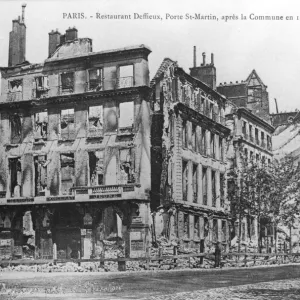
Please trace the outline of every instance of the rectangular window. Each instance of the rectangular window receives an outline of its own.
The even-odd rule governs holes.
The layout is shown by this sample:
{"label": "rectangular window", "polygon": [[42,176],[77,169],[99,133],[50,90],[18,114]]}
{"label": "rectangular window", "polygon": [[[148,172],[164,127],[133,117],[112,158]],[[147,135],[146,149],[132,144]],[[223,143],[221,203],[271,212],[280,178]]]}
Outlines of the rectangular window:
{"label": "rectangular window", "polygon": [[247,131],[246,128],[247,125],[245,124],[248,124],[244,121],[243,120],[242,132],[245,138],[246,138]]}
{"label": "rectangular window", "polygon": [[61,110],[61,115],[60,126],[61,132],[60,132],[62,141],[63,140],[74,140],[75,138],[75,133],[74,114],[74,109],[63,109],[65,110]]}
{"label": "rectangular window", "polygon": [[182,123],[182,145],[184,148],[188,148],[187,143],[188,145],[187,132],[187,123],[188,122],[184,121]]}
{"label": "rectangular window", "polygon": [[198,127],[194,124],[192,124],[192,150],[196,152],[197,150],[197,140],[196,127]]}
{"label": "rectangular window", "polygon": [[47,138],[48,120],[48,115],[47,110],[45,110],[34,114],[35,121],[34,128],[35,129],[34,138],[36,140],[46,140]]}
{"label": "rectangular window", "polygon": [[120,103],[119,108],[119,133],[132,133],[134,121],[134,102],[132,101],[128,102],[126,102]]}
{"label": "rectangular window", "polygon": [[47,160],[47,156],[44,155],[34,156],[34,161],[35,181],[35,196],[45,196],[45,192],[47,187],[47,166],[48,162]]}
{"label": "rectangular window", "polygon": [[118,87],[119,88],[123,88],[132,87],[133,85],[133,76],[134,72],[133,69],[133,65],[128,65],[124,66],[120,66],[119,70]]}
{"label": "rectangular window", "polygon": [[213,219],[213,226],[212,235],[213,233],[212,239],[215,244],[218,240],[218,221],[217,219]]}
{"label": "rectangular window", "polygon": [[39,77],[35,77],[33,85],[34,85],[33,90],[33,98],[43,98],[48,96],[49,85],[48,78],[47,76],[37,76]]}
{"label": "rectangular window", "polygon": [[104,151],[102,150],[92,152],[88,152],[89,156],[89,172],[90,186],[94,186],[103,185],[104,183],[104,164],[103,166],[104,158]]}
{"label": "rectangular window", "polygon": [[246,148],[244,148],[244,161],[247,162],[248,160],[248,149]]}
{"label": "rectangular window", "polygon": [[213,118],[213,114],[214,110],[213,109],[214,105],[211,103],[210,102],[209,109],[209,117],[212,118]]}
{"label": "rectangular window", "polygon": [[194,239],[195,239],[199,240],[200,238],[200,221],[199,216],[194,216]]}
{"label": "rectangular window", "polygon": [[212,173],[212,178],[211,183],[212,181],[212,206],[215,207],[216,207],[216,172],[212,170],[211,175]]}
{"label": "rectangular window", "polygon": [[66,153],[60,155],[60,167],[61,181],[61,192],[63,195],[67,195],[71,194],[71,189],[74,185],[75,181],[74,175],[75,177],[75,165],[74,154],[72,153]]}
{"label": "rectangular window", "polygon": [[188,163],[186,161],[182,161],[182,193],[183,201],[187,201],[188,182]]}
{"label": "rectangular window", "polygon": [[97,105],[99,106],[91,106],[89,107],[88,116],[89,127],[88,128],[88,136],[91,137],[98,137],[103,135],[103,106],[101,105]]}
{"label": "rectangular window", "polygon": [[73,72],[70,72],[66,73],[62,73],[61,76],[61,89],[60,89],[62,93],[72,93],[74,90],[74,74]]}
{"label": "rectangular window", "polygon": [[202,182],[203,198],[203,205],[207,205],[207,168],[203,167],[202,172]]}
{"label": "rectangular window", "polygon": [[119,153],[120,169],[119,168],[120,179],[120,183],[123,184],[134,183],[135,181],[134,174],[133,161],[134,161],[132,158],[132,148],[128,148],[130,149],[121,149]]}
{"label": "rectangular window", "polygon": [[8,87],[9,91],[7,97],[8,95],[8,99],[6,99],[10,102],[21,101],[23,98],[23,80],[21,79],[16,79],[18,80],[9,81]]}
{"label": "rectangular window", "polygon": [[227,240],[227,236],[226,231],[227,233],[226,226],[226,221],[222,221],[222,240],[221,240],[224,244]]}
{"label": "rectangular window", "polygon": [[11,115],[10,116],[10,120],[11,138],[11,142],[12,144],[16,144],[21,143],[22,139],[22,127],[23,117],[16,113]]}
{"label": "rectangular window", "polygon": [[219,159],[222,161],[224,161],[224,153],[223,142],[223,138],[221,137],[219,137]]}
{"label": "rectangular window", "polygon": [[198,178],[197,169],[198,171],[198,166],[195,164],[193,164],[193,180],[192,184],[193,188],[193,202],[196,203],[197,203],[198,199],[198,183],[197,185]]}
{"label": "rectangular window", "polygon": [[188,214],[184,214],[184,238],[189,239],[190,237],[189,219],[189,215]]}
{"label": "rectangular window", "polygon": [[258,130],[259,129],[255,128],[255,140],[256,144],[259,144],[259,137]]}
{"label": "rectangular window", "polygon": [[88,90],[91,91],[99,91],[103,90],[103,70],[99,68],[95,69],[88,70]]}
{"label": "rectangular window", "polygon": [[215,134],[211,133],[210,149],[212,158],[216,158],[215,151]]}
{"label": "rectangular window", "polygon": [[10,196],[13,197],[21,197],[22,195],[21,183],[22,181],[22,172],[21,159],[20,157],[18,158],[11,158],[9,159],[10,179]]}
{"label": "rectangular window", "polygon": [[250,141],[253,142],[254,141],[253,134],[252,125],[249,124],[249,133]]}
{"label": "rectangular window", "polygon": [[246,240],[246,224],[243,222],[242,221],[241,228],[241,240],[244,241]]}
{"label": "rectangular window", "polygon": [[220,176],[220,205],[223,209],[225,202],[225,177],[223,173],[221,173]]}
{"label": "rectangular window", "polygon": [[264,149],[266,146],[264,134],[264,132],[261,132],[261,145]]}
{"label": "rectangular window", "polygon": [[207,149],[206,136],[206,131],[203,127],[201,130],[201,149],[200,153],[204,155],[208,154],[207,153]]}

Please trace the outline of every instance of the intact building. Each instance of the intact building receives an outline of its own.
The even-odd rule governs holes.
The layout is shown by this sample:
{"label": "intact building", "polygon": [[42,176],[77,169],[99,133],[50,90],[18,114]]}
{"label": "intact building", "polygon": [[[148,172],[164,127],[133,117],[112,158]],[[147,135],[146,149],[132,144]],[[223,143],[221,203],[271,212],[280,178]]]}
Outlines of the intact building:
{"label": "intact building", "polygon": [[[151,82],[153,111],[151,139],[151,163],[152,167],[151,182],[151,203],[153,211],[159,211],[162,216],[163,227],[159,231],[170,239],[179,240],[181,244],[187,247],[202,248],[203,252],[219,241],[227,246],[229,237],[228,229],[229,207],[226,196],[226,139],[231,131],[225,127],[225,98],[215,90],[215,68],[213,62],[208,66],[194,66],[191,70],[191,75],[187,73],[173,60],[165,58]],[[155,214],[154,219],[159,218],[159,214]]]}
{"label": "intact building", "polygon": [[49,32],[49,56],[40,64],[31,64],[25,59],[26,39],[26,29],[23,6],[23,17],[13,21],[13,29],[10,34],[8,67],[1,67],[2,78],[0,104],[0,258],[24,257],[24,246],[28,244],[28,238],[33,236],[35,240],[31,245],[34,253],[30,254],[36,258],[83,258],[98,257],[102,255],[106,240],[119,241],[126,256],[142,255],[148,246],[150,190],[151,186],[150,169],[150,117],[148,56],[152,50],[143,45],[98,52],[92,52],[92,40],[88,38],[78,38],[77,28],[70,28],[63,34],[57,31]]}

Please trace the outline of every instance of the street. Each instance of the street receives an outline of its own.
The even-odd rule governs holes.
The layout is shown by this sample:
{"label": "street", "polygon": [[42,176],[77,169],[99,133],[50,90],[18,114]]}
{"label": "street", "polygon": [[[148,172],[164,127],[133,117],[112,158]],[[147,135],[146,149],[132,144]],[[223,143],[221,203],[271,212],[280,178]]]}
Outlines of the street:
{"label": "street", "polygon": [[[149,272],[99,273],[48,273],[6,272],[0,273],[0,285],[1,291],[0,300],[15,299],[71,299],[75,298],[80,299],[160,299],[168,300],[191,299],[213,299],[214,294],[216,299],[300,299],[300,282],[296,279],[300,277],[300,265],[287,265],[283,266],[214,270],[184,270]],[[276,289],[276,293],[271,292]]]}

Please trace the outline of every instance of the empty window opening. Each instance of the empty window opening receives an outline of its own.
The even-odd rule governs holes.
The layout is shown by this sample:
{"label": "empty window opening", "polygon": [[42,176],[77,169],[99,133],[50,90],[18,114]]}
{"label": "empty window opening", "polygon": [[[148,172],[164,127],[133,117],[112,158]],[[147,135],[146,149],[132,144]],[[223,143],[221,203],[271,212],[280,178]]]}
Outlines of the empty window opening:
{"label": "empty window opening", "polygon": [[60,159],[61,167],[60,171],[61,177],[61,192],[63,195],[67,195],[71,194],[71,189],[74,185],[75,167],[74,154],[72,153],[64,153],[66,154],[61,154]]}
{"label": "empty window opening", "polygon": [[212,234],[213,234],[212,238],[213,242],[217,242],[218,240],[218,221],[217,219],[213,219],[213,227]]}
{"label": "empty window opening", "polygon": [[225,175],[221,173],[220,176],[220,205],[223,209],[225,202]]}
{"label": "empty window opening", "polygon": [[102,134],[103,132],[103,106],[101,105],[97,106],[93,106],[89,107],[89,113],[88,117],[89,121],[89,133],[95,132],[96,133]]}
{"label": "empty window opening", "polygon": [[184,214],[184,238],[189,239],[190,237],[189,219],[189,215],[188,214]]}
{"label": "empty window opening", "polygon": [[182,193],[183,201],[187,201],[188,182],[188,163],[185,161],[183,161],[182,164]]}
{"label": "empty window opening", "polygon": [[47,185],[47,166],[48,164],[47,157],[43,155],[39,155],[41,156],[35,156],[34,160],[35,172],[35,196],[45,196],[45,193]]}
{"label": "empty window opening", "polygon": [[22,138],[22,117],[18,114],[14,114],[10,116],[11,134],[11,143],[16,144],[20,143]]}
{"label": "empty window opening", "polygon": [[88,89],[90,90],[99,91],[103,90],[103,70],[101,69],[93,69],[88,71],[89,78],[88,85]]}
{"label": "empty window opening", "polygon": [[119,154],[120,156],[119,161],[120,159],[120,183],[123,184],[134,183],[135,181],[133,164],[132,153],[132,149],[122,149]]}
{"label": "empty window opening", "polygon": [[133,85],[133,76],[134,72],[133,69],[133,65],[128,65],[124,66],[120,66],[119,71],[119,78],[118,87],[121,88],[132,87]]}
{"label": "empty window opening", "polygon": [[194,238],[196,239],[200,239],[200,221],[199,216],[194,216]]}
{"label": "empty window opening", "polygon": [[132,101],[128,102],[126,102],[120,103],[119,108],[119,128],[131,128],[133,127],[134,117],[134,102]]}
{"label": "empty window opening", "polygon": [[33,84],[34,85],[33,90],[33,97],[36,98],[41,98],[47,96],[47,93],[49,89],[49,85],[48,78],[47,76],[38,76],[40,77],[36,77]]}
{"label": "empty window opening", "polygon": [[61,119],[60,123],[61,131],[61,138],[64,139],[74,139],[75,137],[74,115],[74,109],[64,109],[66,110],[61,110]]}
{"label": "empty window opening", "polygon": [[23,81],[24,80],[21,79],[17,80],[9,81],[9,92],[13,93],[22,92],[23,88]]}
{"label": "empty window opening", "polygon": [[211,172],[212,176],[211,180],[212,182],[212,206],[215,207],[216,207],[216,172],[214,171]]}
{"label": "empty window opening", "polygon": [[72,72],[68,73],[65,73],[61,74],[61,91],[64,92],[73,92],[74,88],[74,73]]}
{"label": "empty window opening", "polygon": [[192,127],[192,147],[193,151],[197,151],[197,138],[196,129],[196,125],[193,124]]}
{"label": "empty window opening", "polygon": [[104,154],[103,150],[99,151],[101,150],[93,152],[89,152],[89,167],[90,185],[92,186],[103,185],[104,183],[104,168],[103,164],[104,158]]}
{"label": "empty window opening", "polygon": [[202,173],[202,183],[203,199],[203,205],[207,205],[207,168],[204,168],[203,166]]}
{"label": "empty window opening", "polygon": [[226,221],[222,221],[222,237],[221,241],[224,242],[226,242],[227,238],[226,229]]}
{"label": "empty window opening", "polygon": [[10,191],[11,197],[20,197],[22,193],[21,192],[21,172],[22,174],[21,159],[19,158],[11,158],[9,159],[10,177]]}
{"label": "empty window opening", "polygon": [[208,154],[207,153],[206,138],[206,130],[202,128],[201,133],[201,146],[200,153],[204,155]]}
{"label": "empty window opening", "polygon": [[193,181],[192,183],[193,191],[193,202],[196,203],[197,203],[198,199],[198,183],[197,185],[198,178],[197,169],[198,171],[198,166],[195,164],[193,164],[193,179],[192,177]]}
{"label": "empty window opening", "polygon": [[46,139],[47,137],[48,119],[48,114],[46,109],[45,111],[41,112],[35,114],[35,139]]}
{"label": "empty window opening", "polygon": [[215,156],[215,134],[211,133],[211,137],[210,148],[211,154],[213,158],[217,158]]}

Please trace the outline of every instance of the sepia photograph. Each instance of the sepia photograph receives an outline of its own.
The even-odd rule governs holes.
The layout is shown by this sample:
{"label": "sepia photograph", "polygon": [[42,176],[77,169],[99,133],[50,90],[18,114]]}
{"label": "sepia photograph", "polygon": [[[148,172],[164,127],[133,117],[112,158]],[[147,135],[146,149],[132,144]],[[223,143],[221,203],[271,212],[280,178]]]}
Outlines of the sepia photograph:
{"label": "sepia photograph", "polygon": [[86,0],[38,0],[16,1],[0,0],[0,300],[70,299],[145,300],[300,299],[300,101],[295,91],[300,79],[300,6],[297,1],[180,0]]}

